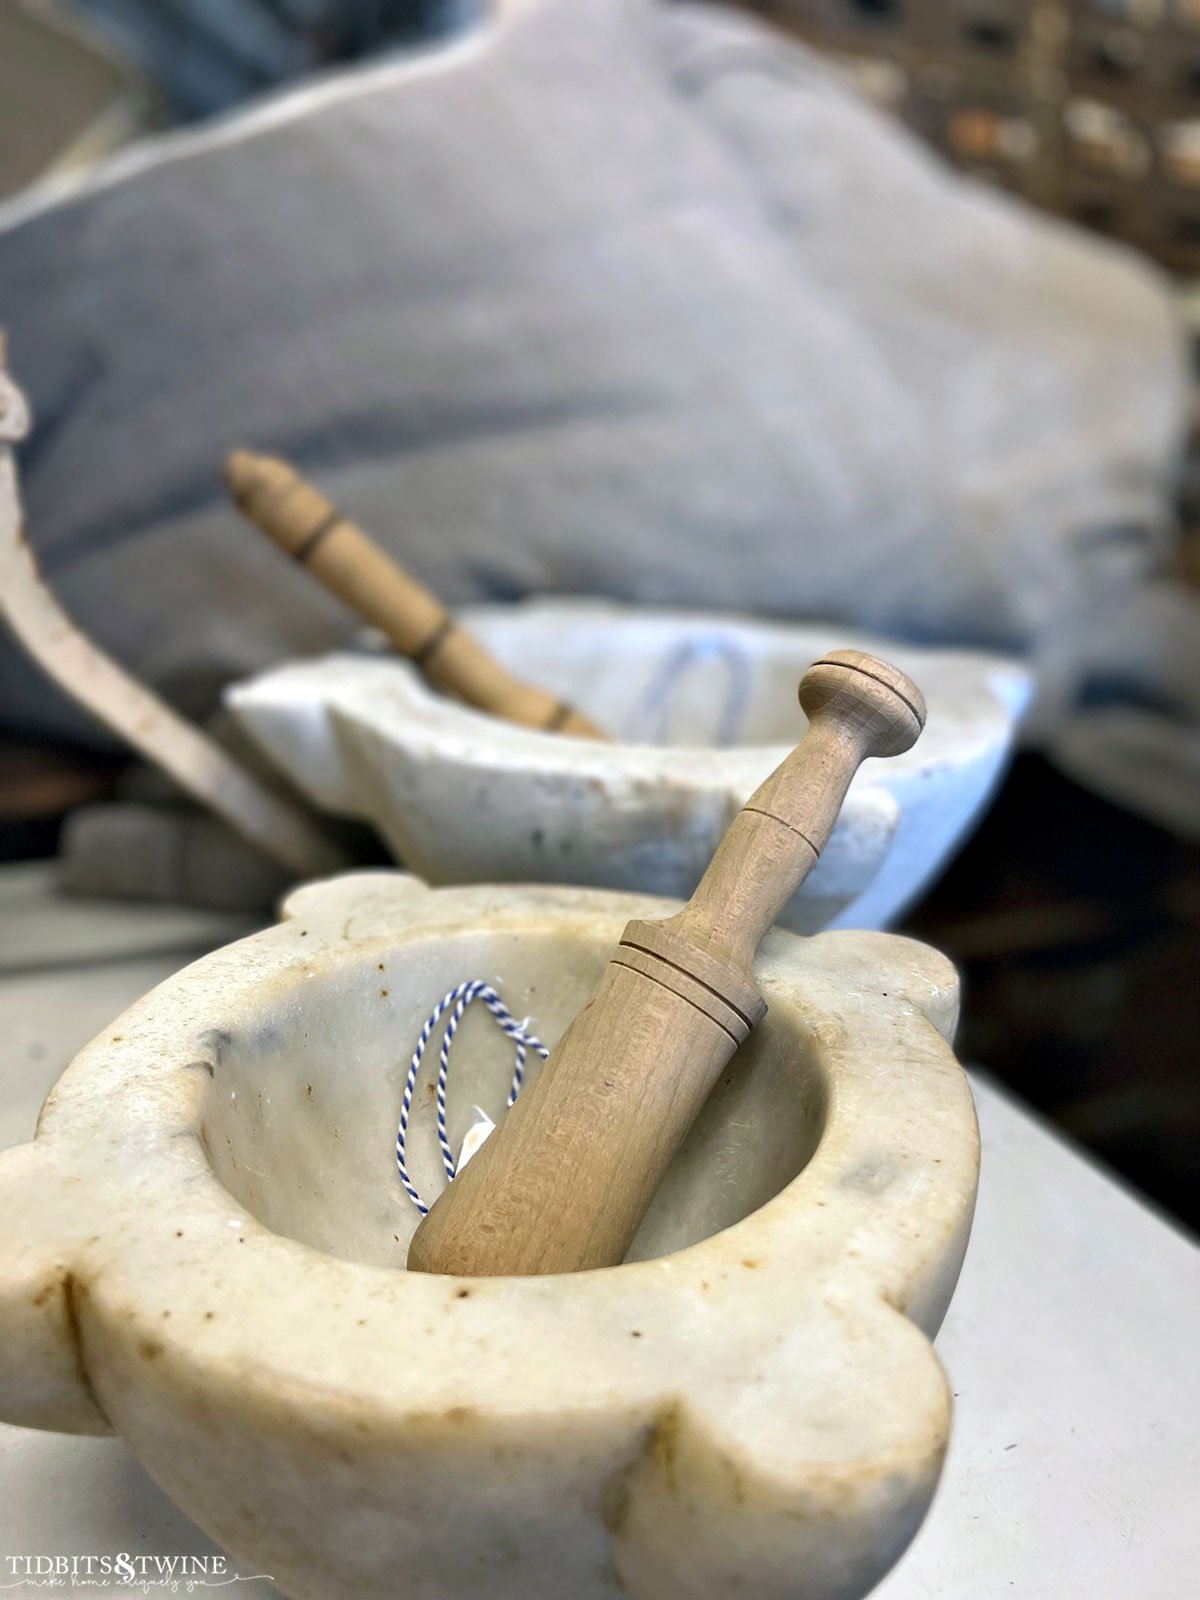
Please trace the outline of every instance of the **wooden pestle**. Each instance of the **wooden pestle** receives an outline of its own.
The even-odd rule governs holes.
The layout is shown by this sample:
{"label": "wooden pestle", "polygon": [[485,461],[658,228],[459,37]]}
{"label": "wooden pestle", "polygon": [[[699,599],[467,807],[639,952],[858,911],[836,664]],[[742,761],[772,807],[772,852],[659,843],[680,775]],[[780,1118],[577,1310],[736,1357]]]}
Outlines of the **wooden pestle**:
{"label": "wooden pestle", "polygon": [[616,1265],[624,1259],[665,1171],[736,1047],[766,1012],[751,969],[758,945],[816,861],[833,827],[853,775],[865,757],[897,754],[911,747],[925,723],[924,698],[901,672],[859,651],[832,651],[804,675],[798,696],[811,724],[802,742],[753,795],[726,832],[693,897],[680,912],[662,921],[630,921],[593,997],[574,1020],[532,1084],[418,1227],[408,1253],[408,1269],[471,1276],[557,1273]]}
{"label": "wooden pestle", "polygon": [[288,554],[365,619],[383,631],[399,651],[415,663],[434,687],[454,694],[472,706],[508,721],[546,731],[604,740],[608,736],[566,702],[513,676],[461,627],[434,596],[284,460],[240,450],[230,455],[226,465],[226,480],[239,510]]}

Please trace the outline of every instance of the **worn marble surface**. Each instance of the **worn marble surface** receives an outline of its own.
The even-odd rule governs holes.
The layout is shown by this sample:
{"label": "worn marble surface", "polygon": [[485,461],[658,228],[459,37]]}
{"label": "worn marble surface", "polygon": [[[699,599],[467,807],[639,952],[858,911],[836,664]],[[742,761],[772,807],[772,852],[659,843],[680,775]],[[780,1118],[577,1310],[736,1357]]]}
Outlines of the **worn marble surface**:
{"label": "worn marble surface", "polygon": [[[758,1596],[861,1596],[906,1546],[930,1501],[947,1438],[950,1392],[929,1344],[953,1288],[969,1227],[978,1159],[972,1098],[946,1040],[958,1006],[955,974],[933,951],[881,934],[833,934],[805,944],[779,932],[766,941],[758,973],[772,1010],[701,1117],[624,1268],[558,1279],[462,1281],[404,1274],[398,1264],[415,1221],[390,1168],[390,1131],[410,1042],[430,1003],[467,969],[502,979],[513,1008],[534,1010],[549,1043],[579,1007],[627,916],[651,909],[644,899],[555,889],[429,891],[403,874],[364,874],[299,890],[284,924],[185,969],[116,1021],[74,1063],[48,1101],[36,1142],[0,1157],[0,1226],[13,1244],[0,1271],[0,1406],[8,1420],[87,1432],[115,1426],[170,1497],[238,1559],[298,1597],[393,1595],[401,1572],[406,1595],[726,1596],[742,1581]],[[463,1058],[457,1115],[485,1088],[487,1039]],[[421,1186],[433,1183],[432,1134],[412,1160]]]}
{"label": "worn marble surface", "polygon": [[[955,1415],[949,1455],[931,1512],[906,1555],[875,1591],[874,1600],[1056,1600],[1083,1591],[1093,1600],[1190,1600],[1200,1556],[1200,1529],[1190,1511],[1200,1470],[1200,1441],[1192,1421],[1200,1404],[1200,1376],[1191,1355],[1200,1309],[1200,1251],[977,1073],[973,1083],[984,1149],[979,1194],[967,1261],[936,1346],[953,1380]],[[223,936],[195,912],[177,910],[165,927],[156,908],[81,901],[55,893],[52,869],[35,864],[0,870],[0,1148],[31,1137],[41,1101],[71,1056],[104,1025],[156,983]],[[223,1553],[163,1493],[119,1438],[68,1436],[0,1424],[0,1561],[42,1551],[82,1558],[125,1551],[168,1560],[181,1554],[212,1562]],[[272,1600],[280,1591],[230,1558],[243,1600]],[[117,1600],[146,1600],[142,1588],[118,1581],[102,1593]],[[36,941],[38,955],[23,958],[18,946]],[[124,928],[124,943],[114,948],[112,928]]]}
{"label": "worn marble surface", "polygon": [[793,931],[814,932],[826,926],[877,927],[888,925],[945,863],[979,815],[1002,772],[1030,692],[1029,674],[1011,659],[975,652],[918,649],[828,626],[771,624],[701,613],[558,601],[466,609],[461,618],[503,663],[576,703],[621,741],[612,745],[543,734],[488,718],[432,692],[408,663],[387,656],[333,656],[280,668],[230,689],[226,699],[245,728],[316,804],[373,823],[397,858],[431,882],[510,881],[570,882],[683,897],[690,895],[734,813],[804,734],[796,687],[807,667],[830,647],[860,648],[893,661],[920,684],[928,704],[928,725],[913,750],[893,759],[868,761],[852,785],[834,836],[782,919]]}

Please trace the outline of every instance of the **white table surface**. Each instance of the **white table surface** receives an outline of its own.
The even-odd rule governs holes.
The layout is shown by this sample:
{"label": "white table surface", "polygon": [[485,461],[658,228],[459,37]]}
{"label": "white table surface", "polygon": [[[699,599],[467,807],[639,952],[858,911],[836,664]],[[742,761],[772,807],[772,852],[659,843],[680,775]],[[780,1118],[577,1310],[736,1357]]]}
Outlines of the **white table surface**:
{"label": "white table surface", "polygon": [[[963,1275],[937,1346],[957,1396],[954,1435],[943,1480],[930,1516],[905,1558],[877,1590],[875,1600],[1196,1600],[1200,1595],[1200,1250],[983,1079],[973,1080],[983,1136],[983,1167],[975,1225]],[[48,868],[0,868],[0,1146],[29,1137],[42,1099],[72,1054],[148,988],[206,949],[248,930],[238,917],[57,899]],[[216,1549],[159,1491],[119,1440],[59,1437],[0,1425],[0,1588],[13,1581],[5,1558],[14,1555],[212,1555]],[[270,1583],[238,1582],[238,1600],[278,1600]],[[140,1589],[116,1585],[95,1593],[132,1597]]]}

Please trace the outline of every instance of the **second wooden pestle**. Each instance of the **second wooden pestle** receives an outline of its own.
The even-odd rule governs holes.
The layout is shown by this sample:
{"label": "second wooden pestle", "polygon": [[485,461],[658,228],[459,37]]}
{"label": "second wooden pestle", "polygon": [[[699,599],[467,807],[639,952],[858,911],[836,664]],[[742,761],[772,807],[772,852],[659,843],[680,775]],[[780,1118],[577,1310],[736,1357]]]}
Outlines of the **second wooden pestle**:
{"label": "second wooden pestle", "polygon": [[238,509],[276,544],[366,620],[386,634],[397,650],[415,663],[433,686],[456,695],[467,704],[511,722],[545,731],[603,740],[609,736],[566,702],[513,676],[474,639],[430,592],[284,460],[239,449],[228,458],[225,477]]}
{"label": "second wooden pestle", "polygon": [[911,747],[925,723],[924,698],[905,674],[859,651],[834,651],[808,671],[800,684],[800,702],[810,722],[804,740],[759,788],[730,825],[692,898],[681,911],[662,921],[629,923],[593,997],[573,1021],[541,1071],[419,1226],[409,1247],[408,1269],[468,1276],[560,1273],[616,1265],[623,1260],[668,1166],[733,1052],[767,1011],[752,974],[756,948],[814,864],[831,832],[853,775],[865,757],[897,754]]}

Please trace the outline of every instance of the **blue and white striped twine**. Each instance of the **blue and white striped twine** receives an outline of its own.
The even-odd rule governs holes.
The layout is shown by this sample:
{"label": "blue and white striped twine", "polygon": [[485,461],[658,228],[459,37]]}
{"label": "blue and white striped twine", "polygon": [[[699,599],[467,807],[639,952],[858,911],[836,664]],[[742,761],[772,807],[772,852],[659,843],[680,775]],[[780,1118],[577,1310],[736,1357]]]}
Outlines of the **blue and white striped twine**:
{"label": "blue and white striped twine", "polygon": [[436,1084],[436,1118],[437,1136],[448,1181],[454,1181],[456,1164],[450,1147],[446,1124],[446,1099],[450,1049],[457,1029],[469,1005],[477,999],[482,1001],[497,1023],[515,1043],[515,1062],[506,1109],[514,1103],[522,1086],[528,1049],[532,1048],[543,1060],[550,1052],[535,1035],[528,1031],[528,1018],[523,1024],[516,1021],[495,989],[484,980],[466,980],[450,990],[437,1005],[423,1026],[409,1066],[403,1093],[395,1149],[400,1180],[408,1196],[423,1217],[428,1211],[409,1175],[406,1162],[406,1141],[414,1091],[426,1050],[441,1018],[450,1009],[439,1052],[439,1069]]}

